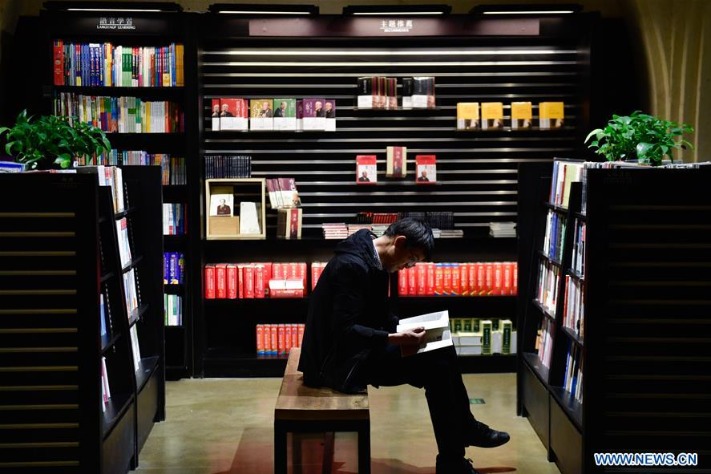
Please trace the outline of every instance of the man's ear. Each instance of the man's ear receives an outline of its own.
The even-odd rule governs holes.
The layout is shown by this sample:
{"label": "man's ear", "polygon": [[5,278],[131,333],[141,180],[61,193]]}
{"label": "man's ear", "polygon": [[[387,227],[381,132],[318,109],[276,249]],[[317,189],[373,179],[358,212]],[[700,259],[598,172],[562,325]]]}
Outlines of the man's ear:
{"label": "man's ear", "polygon": [[406,236],[402,235],[396,235],[394,238],[394,246],[399,249],[401,249],[405,248],[407,244],[407,240]]}

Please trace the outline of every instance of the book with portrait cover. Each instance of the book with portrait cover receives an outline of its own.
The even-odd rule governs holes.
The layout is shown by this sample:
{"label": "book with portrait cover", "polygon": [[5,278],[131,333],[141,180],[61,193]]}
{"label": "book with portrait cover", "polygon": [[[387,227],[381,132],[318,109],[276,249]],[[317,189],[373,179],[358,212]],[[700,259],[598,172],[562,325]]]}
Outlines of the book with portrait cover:
{"label": "book with portrait cover", "polygon": [[273,117],[273,98],[256,98],[250,100],[250,130],[274,130]]}
{"label": "book with portrait cover", "polygon": [[415,162],[416,160],[416,184],[434,184],[437,180],[436,159],[436,155],[416,155]]}
{"label": "book with portrait cover", "polygon": [[273,101],[274,106],[273,117],[273,129],[278,130],[293,131],[297,129],[296,100],[295,98],[274,98]]}
{"label": "book with portrait cover", "polygon": [[[220,104],[219,125],[218,130],[248,130],[248,103],[246,99],[233,97],[223,97],[218,99]],[[213,130],[214,128],[214,117],[213,119]],[[213,111],[214,109],[214,101],[213,103]]]}
{"label": "book with portrait cover", "polygon": [[377,184],[377,160],[376,155],[356,155],[356,184]]}
{"label": "book with portrait cover", "polygon": [[336,131],[336,99],[325,99],[324,104],[325,129],[325,131]]}
{"label": "book with portrait cover", "polygon": [[210,216],[233,216],[234,195],[230,193],[221,193],[219,194],[211,194],[210,199]]}
{"label": "book with portrait cover", "polygon": [[480,120],[479,111],[479,102],[461,102],[457,104],[457,130],[467,130],[478,129]]}
{"label": "book with portrait cover", "polygon": [[388,146],[386,149],[386,177],[397,178],[404,178],[407,174],[407,147],[401,146]]}
{"label": "book with portrait cover", "polygon": [[498,129],[503,128],[504,117],[503,108],[503,102],[483,102],[481,105],[481,123],[482,129]]}
{"label": "book with portrait cover", "polygon": [[325,111],[324,107],[325,99],[323,98],[303,98],[303,130],[325,130],[326,126]]}
{"label": "book with portrait cover", "polygon": [[213,98],[211,101],[211,129],[214,131],[220,131],[220,122],[221,102],[219,98]]}
{"label": "book with portrait cover", "polygon": [[531,102],[524,101],[520,102],[511,102],[511,129],[527,129],[532,127],[532,106]]}
{"label": "book with portrait cover", "polygon": [[546,129],[561,128],[564,124],[564,102],[541,102],[539,105],[539,127],[542,129]]}

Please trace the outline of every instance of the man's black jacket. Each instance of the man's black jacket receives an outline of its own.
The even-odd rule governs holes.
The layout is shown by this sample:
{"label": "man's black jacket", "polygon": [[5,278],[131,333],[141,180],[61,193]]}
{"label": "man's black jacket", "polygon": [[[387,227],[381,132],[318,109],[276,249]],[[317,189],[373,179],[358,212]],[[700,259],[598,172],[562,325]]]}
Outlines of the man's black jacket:
{"label": "man's black jacket", "polygon": [[366,230],[360,230],[337,245],[334,256],[325,267],[311,296],[302,346],[299,368],[304,374],[304,384],[311,386],[327,386],[346,393],[362,391],[367,384],[367,378],[363,372],[364,362],[373,349],[380,349],[386,346],[388,333],[395,330],[397,319],[388,312],[388,289],[389,275],[381,267],[373,245],[373,234]]}

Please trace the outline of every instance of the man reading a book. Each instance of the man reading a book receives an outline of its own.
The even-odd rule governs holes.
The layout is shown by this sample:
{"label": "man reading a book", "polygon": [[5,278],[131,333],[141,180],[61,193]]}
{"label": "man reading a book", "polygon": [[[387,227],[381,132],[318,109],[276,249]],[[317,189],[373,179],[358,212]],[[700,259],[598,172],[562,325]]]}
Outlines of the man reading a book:
{"label": "man reading a book", "polygon": [[438,447],[437,474],[476,473],[474,467],[464,458],[466,446],[497,447],[509,441],[509,434],[492,429],[475,419],[469,408],[469,398],[458,367],[455,349],[450,346],[414,355],[426,333],[422,327],[396,333],[398,318],[388,311],[388,292],[390,275],[429,258],[434,246],[432,231],[428,224],[413,218],[403,218],[390,225],[383,235],[378,237],[368,230],[359,230],[336,246],[335,254],[324,269],[310,298],[299,366],[306,385],[316,387],[325,386],[347,393],[357,393],[365,390],[367,386],[393,386],[407,384],[424,389]]}

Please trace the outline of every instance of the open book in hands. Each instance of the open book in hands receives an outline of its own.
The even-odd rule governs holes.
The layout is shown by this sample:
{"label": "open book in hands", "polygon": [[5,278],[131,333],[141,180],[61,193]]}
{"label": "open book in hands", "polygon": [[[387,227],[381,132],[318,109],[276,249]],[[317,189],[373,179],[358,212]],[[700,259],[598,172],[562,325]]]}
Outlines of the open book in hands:
{"label": "open book in hands", "polygon": [[410,349],[406,346],[402,346],[402,355],[406,356],[429,351],[453,345],[449,323],[448,309],[440,312],[429,313],[408,318],[401,319],[396,329],[397,333],[417,328],[424,328],[426,332],[418,349],[414,347]]}

